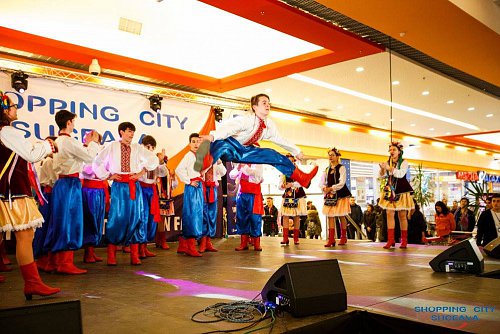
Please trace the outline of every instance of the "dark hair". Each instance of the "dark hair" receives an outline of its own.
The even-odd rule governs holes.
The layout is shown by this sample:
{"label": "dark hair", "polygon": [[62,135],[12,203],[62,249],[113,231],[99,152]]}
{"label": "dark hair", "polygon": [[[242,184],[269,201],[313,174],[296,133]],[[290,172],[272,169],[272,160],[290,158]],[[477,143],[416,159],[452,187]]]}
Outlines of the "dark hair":
{"label": "dark hair", "polygon": [[469,206],[470,201],[469,200],[467,197],[462,197],[460,201],[465,200],[467,202],[467,206]]}
{"label": "dark hair", "polygon": [[[439,201],[438,201],[435,203],[435,207],[440,207],[442,212],[440,212],[444,215],[447,215],[449,213],[449,209],[448,208],[444,203],[445,202]],[[436,214],[438,214],[437,211]]]}
{"label": "dark hair", "polygon": [[61,131],[67,127],[67,122],[77,117],[76,114],[69,112],[71,111],[66,110],[62,109],[64,110],[59,110],[55,115],[55,121]]}
{"label": "dark hair", "polygon": [[7,117],[4,112],[4,110],[9,110],[9,109],[12,104],[11,98],[7,96],[7,95],[0,91],[0,110],[1,114],[0,119],[0,125],[6,125],[10,124],[10,120]]}
{"label": "dark hair", "polygon": [[120,131],[126,132],[125,131],[128,129],[135,132],[136,130],[135,125],[133,123],[129,122],[121,122],[118,127],[118,131],[121,138],[121,134]]}
{"label": "dark hair", "polygon": [[500,193],[494,193],[490,198],[491,200],[495,198],[500,198]]}
{"label": "dark hair", "polygon": [[271,199],[269,200],[273,200],[273,198],[271,197],[267,197],[266,200]]}
{"label": "dark hair", "polygon": [[374,212],[375,208],[373,204],[369,204],[366,206],[368,207],[366,208],[371,207],[372,210],[370,211]]}
{"label": "dark hair", "polygon": [[200,135],[197,133],[194,133],[190,134],[189,138],[189,142],[191,142],[191,139],[194,138],[200,138]]}
{"label": "dark hair", "polygon": [[149,135],[147,135],[142,138],[142,145],[146,146],[148,145],[152,145],[150,146],[156,147],[157,144],[155,138]]}
{"label": "dark hair", "polygon": [[295,161],[296,163],[296,158],[290,153],[288,153],[287,152],[286,157],[290,159],[291,157],[294,163]]}
{"label": "dark hair", "polygon": [[250,101],[251,105],[251,109],[254,113],[253,106],[256,105],[254,106],[258,105],[258,104],[260,97],[265,97],[269,100],[270,100],[269,96],[266,94],[261,93],[251,97]]}

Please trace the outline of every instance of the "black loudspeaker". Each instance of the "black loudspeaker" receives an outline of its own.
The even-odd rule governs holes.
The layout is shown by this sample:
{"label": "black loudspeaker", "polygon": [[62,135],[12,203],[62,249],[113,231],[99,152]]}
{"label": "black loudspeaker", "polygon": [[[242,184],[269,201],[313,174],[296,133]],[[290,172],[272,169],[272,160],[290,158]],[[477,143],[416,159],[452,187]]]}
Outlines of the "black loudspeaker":
{"label": "black loudspeaker", "polygon": [[261,293],[263,301],[274,304],[280,309],[289,312],[294,316],[300,317],[315,314],[343,311],[347,309],[347,298],[345,288],[337,259],[329,260],[286,263],[282,266],[273,274],[264,287]]}
{"label": "black loudspeaker", "polygon": [[429,264],[434,271],[439,272],[451,272],[474,273],[478,274],[484,272],[484,259],[481,252],[477,246],[474,239],[470,238],[459,243],[447,249],[430,261]]}
{"label": "black loudspeaker", "polygon": [[0,332],[5,334],[12,333],[49,334],[56,334],[60,333],[69,334],[83,334],[82,325],[80,301],[69,301],[53,303],[41,304],[5,309],[0,309]]}
{"label": "black loudspeaker", "polygon": [[490,242],[485,246],[483,248],[484,251],[488,256],[496,258],[500,258],[500,237],[498,237]]}

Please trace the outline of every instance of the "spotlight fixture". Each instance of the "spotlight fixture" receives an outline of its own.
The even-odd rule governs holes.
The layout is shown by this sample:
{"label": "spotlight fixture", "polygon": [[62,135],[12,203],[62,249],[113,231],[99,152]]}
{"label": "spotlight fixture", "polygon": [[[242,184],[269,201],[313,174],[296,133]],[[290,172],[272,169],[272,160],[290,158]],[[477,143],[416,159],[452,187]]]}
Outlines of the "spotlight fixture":
{"label": "spotlight fixture", "polygon": [[22,93],[28,88],[28,83],[27,79],[29,76],[25,74],[25,73],[21,71],[16,71],[18,72],[14,72],[11,76],[11,85],[17,92]]}
{"label": "spotlight fixture", "polygon": [[224,111],[225,110],[219,107],[215,107],[214,106],[213,111],[215,115],[215,121],[217,122],[221,122],[222,120],[222,115]]}
{"label": "spotlight fixture", "polygon": [[148,98],[150,101],[150,108],[154,111],[159,112],[161,109],[161,100],[164,99],[157,94],[156,94],[154,95],[153,95]]}

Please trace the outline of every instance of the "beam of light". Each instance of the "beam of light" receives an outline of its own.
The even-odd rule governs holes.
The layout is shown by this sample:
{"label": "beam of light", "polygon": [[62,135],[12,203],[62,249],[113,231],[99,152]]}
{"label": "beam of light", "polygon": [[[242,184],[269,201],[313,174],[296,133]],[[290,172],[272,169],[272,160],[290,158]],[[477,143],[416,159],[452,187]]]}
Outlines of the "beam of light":
{"label": "beam of light", "polygon": [[273,270],[266,268],[250,267],[236,267],[236,268],[248,270],[254,270],[260,272],[269,272]]}
{"label": "beam of light", "polygon": [[[213,295],[226,296],[226,298],[235,298],[252,300],[256,295],[260,294],[260,291],[235,289],[229,288],[219,287],[198,283],[192,281],[179,279],[170,279],[162,277],[156,278],[160,276],[142,271],[137,271],[135,274],[155,279],[157,281],[168,284],[176,288],[176,291],[166,293],[165,296],[205,296],[209,294]],[[202,298],[208,298],[207,296]]]}
{"label": "beam of light", "polygon": [[290,78],[324,88],[346,94],[366,100],[386,106],[391,106],[396,109],[421,116],[441,121],[477,131],[480,130],[477,126],[463,122],[450,118],[435,114],[430,112],[393,102],[366,94],[339,86],[315,79],[299,74],[294,74],[287,76]]}

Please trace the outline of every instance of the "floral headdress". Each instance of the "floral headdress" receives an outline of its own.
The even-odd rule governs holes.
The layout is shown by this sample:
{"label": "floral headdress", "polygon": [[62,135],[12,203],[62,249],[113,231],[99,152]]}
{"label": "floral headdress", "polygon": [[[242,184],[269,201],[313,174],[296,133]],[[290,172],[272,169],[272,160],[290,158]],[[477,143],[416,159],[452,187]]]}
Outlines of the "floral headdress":
{"label": "floral headdress", "polygon": [[332,149],[331,147],[328,151],[328,153],[333,152],[334,152],[336,156],[341,156],[341,154],[339,150],[334,147]]}

